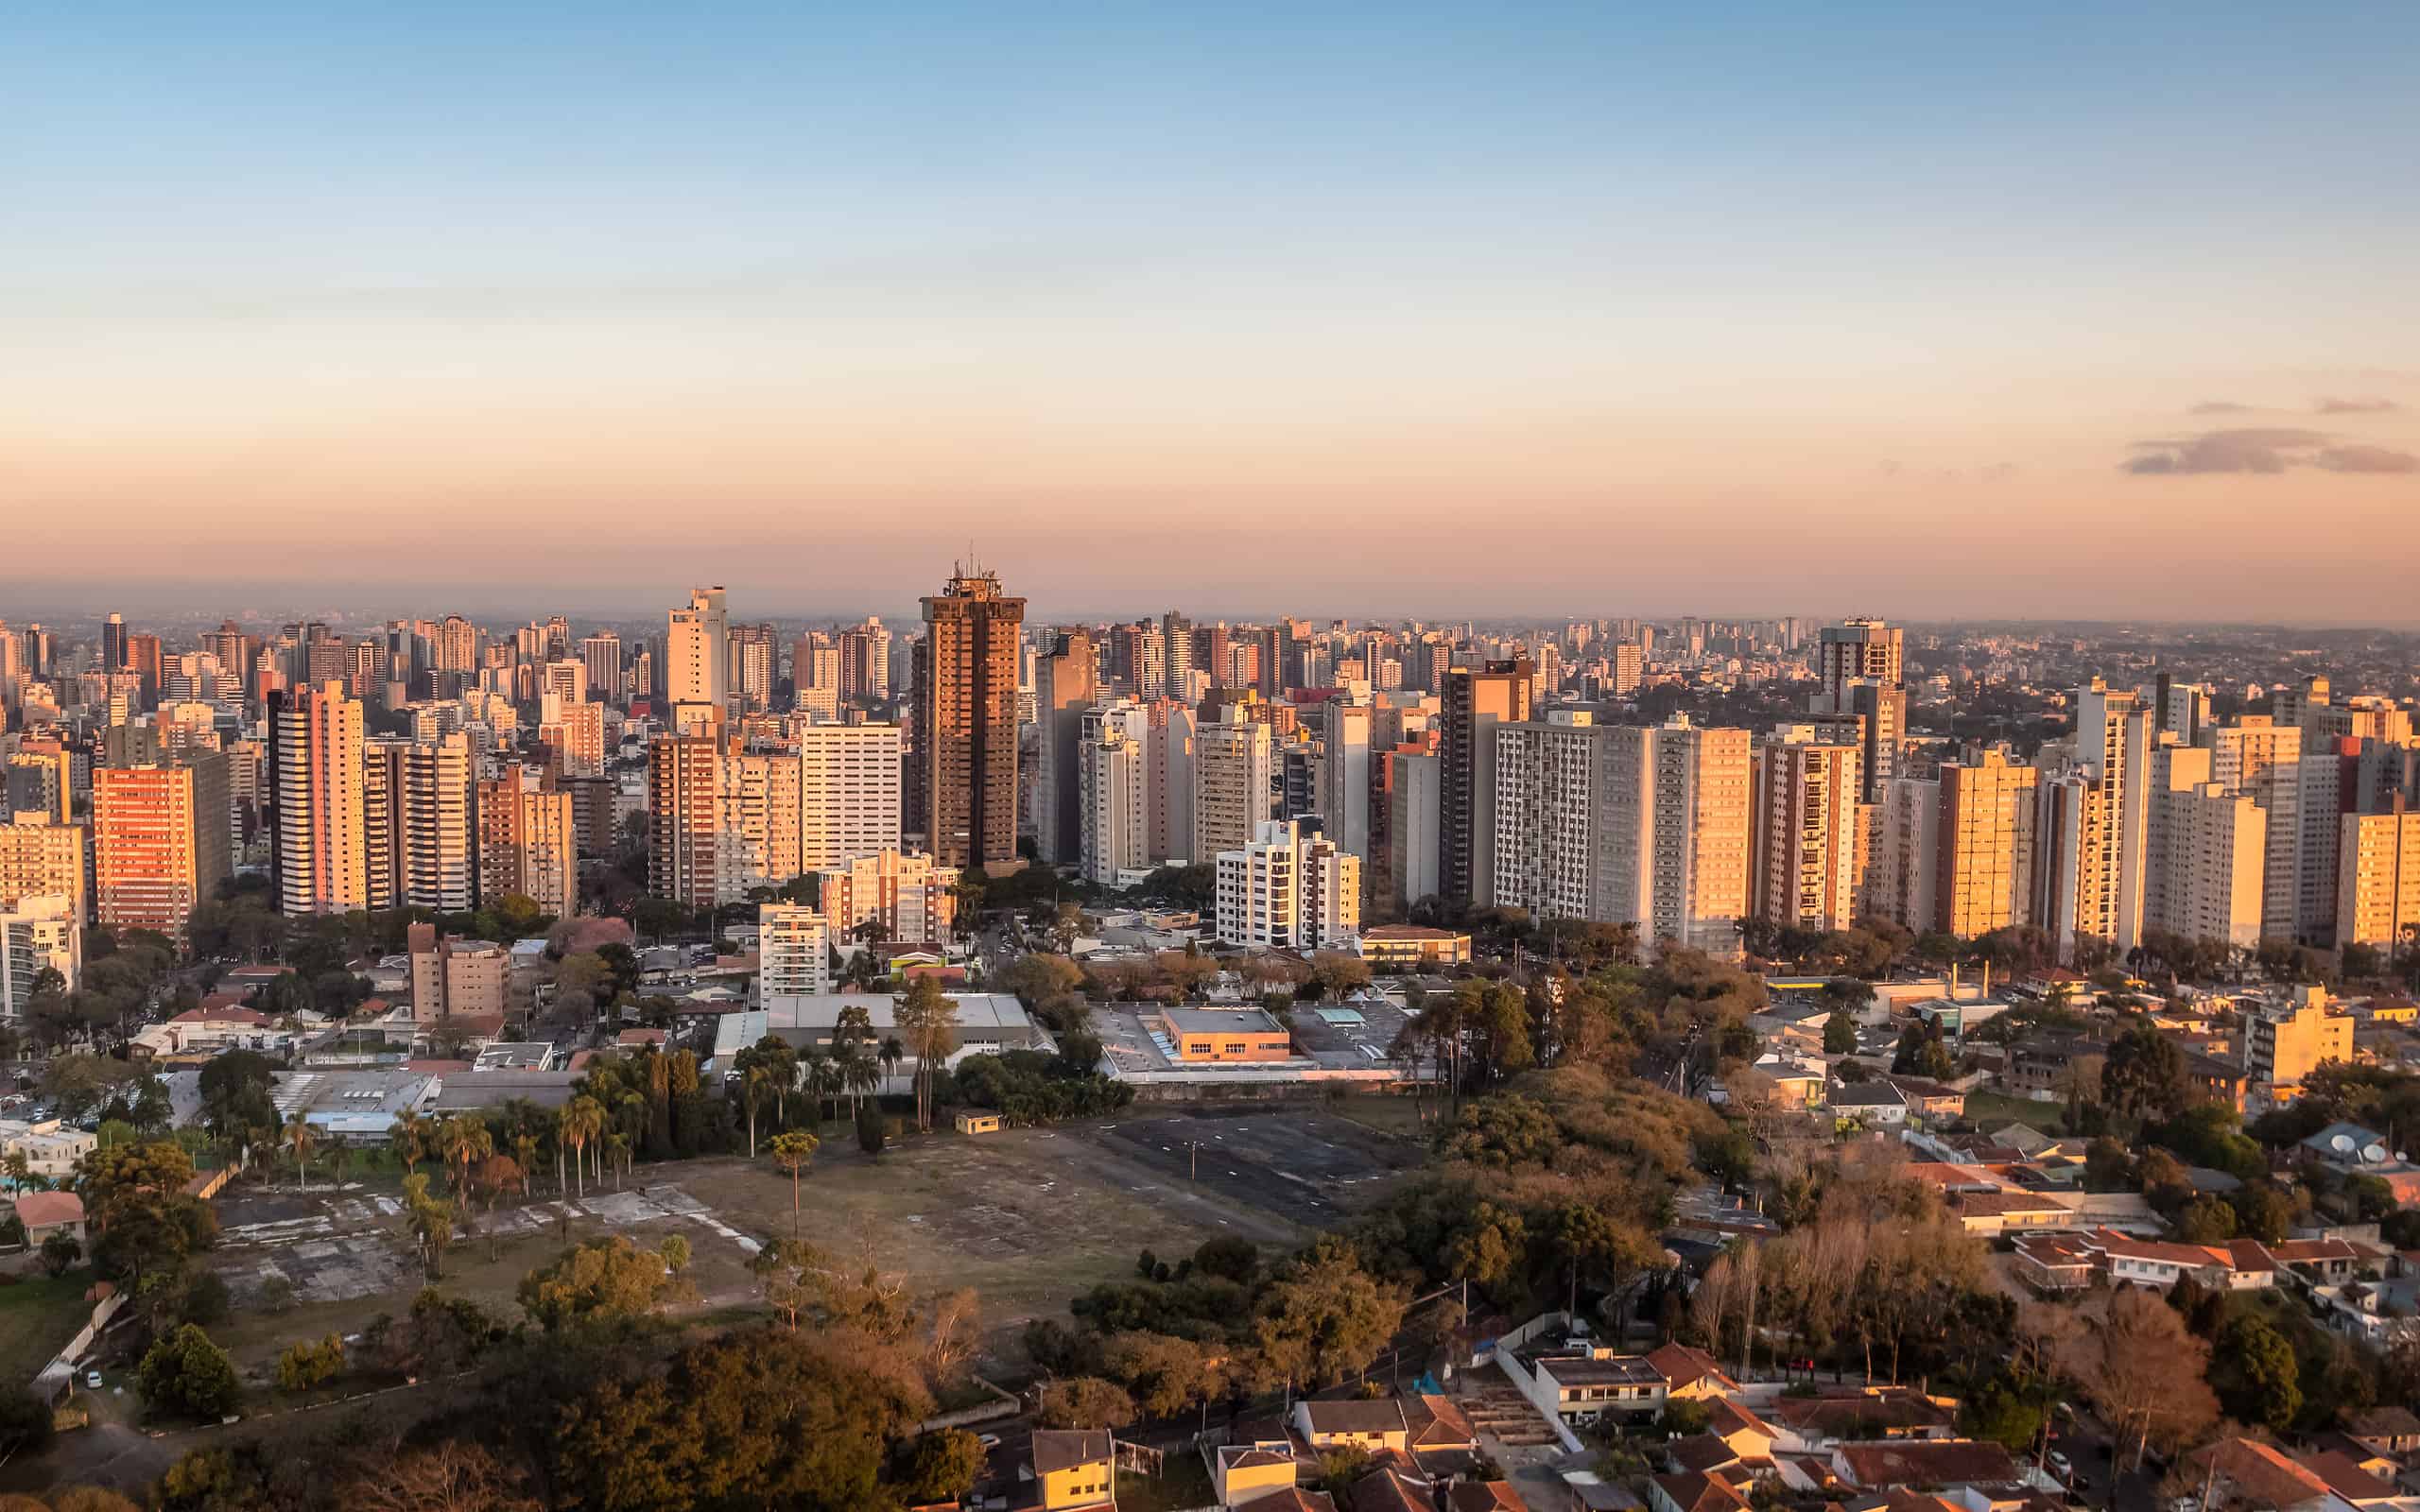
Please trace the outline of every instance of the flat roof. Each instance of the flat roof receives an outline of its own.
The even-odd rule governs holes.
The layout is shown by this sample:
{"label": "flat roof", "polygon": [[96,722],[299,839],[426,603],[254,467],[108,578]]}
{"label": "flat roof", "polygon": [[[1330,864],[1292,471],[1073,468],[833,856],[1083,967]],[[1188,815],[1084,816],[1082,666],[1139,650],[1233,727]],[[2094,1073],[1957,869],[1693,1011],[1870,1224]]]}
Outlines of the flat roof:
{"label": "flat roof", "polygon": [[1256,1006],[1230,1008],[1191,1006],[1164,1009],[1167,1019],[1179,1032],[1213,1034],[1236,1032],[1276,1034],[1285,1033],[1283,1027],[1265,1010]]}
{"label": "flat roof", "polygon": [[[895,1027],[896,998],[889,993],[769,994],[762,1004],[769,1030],[791,1029],[826,1030],[837,1028],[842,1008],[855,1005],[864,1008],[871,1027],[878,1031]],[[947,992],[943,994],[956,1005],[959,1028],[1028,1029],[1032,1024],[1023,1006],[1011,993]]]}

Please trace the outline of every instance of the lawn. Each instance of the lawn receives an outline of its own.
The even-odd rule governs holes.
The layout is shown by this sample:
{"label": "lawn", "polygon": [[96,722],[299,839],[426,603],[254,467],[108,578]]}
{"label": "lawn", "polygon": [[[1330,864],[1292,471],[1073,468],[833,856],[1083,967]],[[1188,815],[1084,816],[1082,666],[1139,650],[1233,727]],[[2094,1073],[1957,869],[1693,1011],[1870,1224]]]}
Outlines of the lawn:
{"label": "lawn", "polygon": [[2060,1102],[2038,1102],[2024,1098],[1986,1092],[1968,1092],[1965,1101],[1965,1120],[1980,1129],[1995,1130],[2010,1123],[2023,1123],[2046,1134],[2060,1135],[2065,1133],[2065,1104]]}
{"label": "lawn", "polygon": [[9,1383],[28,1382],[89,1320],[92,1308],[83,1296],[94,1280],[89,1272],[78,1269],[56,1280],[38,1272],[0,1290],[0,1371]]}

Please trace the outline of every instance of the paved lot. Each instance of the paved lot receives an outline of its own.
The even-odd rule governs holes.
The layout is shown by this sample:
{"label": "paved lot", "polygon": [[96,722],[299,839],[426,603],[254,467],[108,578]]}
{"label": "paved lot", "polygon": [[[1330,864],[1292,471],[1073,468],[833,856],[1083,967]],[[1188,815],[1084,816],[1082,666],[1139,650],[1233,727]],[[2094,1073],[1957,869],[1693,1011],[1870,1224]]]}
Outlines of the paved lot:
{"label": "paved lot", "polygon": [[1256,1106],[1171,1112],[1135,1111],[1087,1127],[1085,1137],[1168,1177],[1310,1227],[1326,1228],[1374,1199],[1398,1174],[1419,1163],[1418,1147],[1318,1108]]}

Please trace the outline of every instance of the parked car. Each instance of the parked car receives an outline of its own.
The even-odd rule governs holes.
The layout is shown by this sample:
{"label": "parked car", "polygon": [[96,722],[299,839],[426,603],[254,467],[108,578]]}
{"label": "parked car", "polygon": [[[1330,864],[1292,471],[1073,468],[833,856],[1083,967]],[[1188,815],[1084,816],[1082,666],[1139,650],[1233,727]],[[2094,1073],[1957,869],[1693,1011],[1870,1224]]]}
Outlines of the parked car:
{"label": "parked car", "polygon": [[101,1372],[95,1368],[87,1372],[85,1378],[86,1389],[97,1391],[103,1387],[103,1377]]}

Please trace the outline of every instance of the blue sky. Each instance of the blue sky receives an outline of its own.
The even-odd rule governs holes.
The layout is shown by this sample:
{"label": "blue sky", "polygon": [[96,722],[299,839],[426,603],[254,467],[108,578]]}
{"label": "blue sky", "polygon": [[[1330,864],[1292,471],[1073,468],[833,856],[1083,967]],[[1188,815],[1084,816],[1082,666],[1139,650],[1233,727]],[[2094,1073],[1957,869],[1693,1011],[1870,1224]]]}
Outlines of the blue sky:
{"label": "blue sky", "polygon": [[[0,367],[0,487],[68,522],[96,505],[159,518],[128,571],[176,572],[234,519],[271,541],[333,509],[372,522],[320,541],[379,551],[399,511],[429,521],[602,522],[631,555],[600,552],[578,570],[639,583],[665,554],[638,540],[673,508],[878,585],[932,576],[899,519],[1010,534],[985,554],[1072,601],[1147,566],[1150,548],[1102,541],[1122,521],[1178,508],[1368,559],[1377,588],[1419,574],[1417,549],[1369,530],[1378,513],[1422,532],[1476,511],[1558,537],[1664,507],[1748,518],[1805,558],[1804,521],[1827,510],[1904,543],[1844,596],[1938,613],[1945,519],[1979,515],[2221,536],[2288,497],[2342,522],[2309,565],[2414,503],[2411,474],[2347,475],[2295,459],[2276,474],[2149,478],[2119,470],[2140,442],[2191,442],[2190,406],[2219,399],[2297,416],[2340,394],[2397,405],[2328,423],[2325,441],[2408,455],[2420,390],[2420,209],[2407,180],[2420,135],[2420,8],[1782,6],[922,7],[114,6],[22,15],[0,57],[0,328],[23,360]],[[1693,553],[1684,531],[1648,539],[1661,593],[1785,590]],[[1268,582],[1272,596],[1334,587],[1324,567]],[[2260,564],[2212,546],[2198,566],[2249,579]],[[212,531],[180,537],[189,503],[213,507]],[[1536,589],[1595,591],[1544,563]],[[812,597],[788,571],[759,590]]]}

